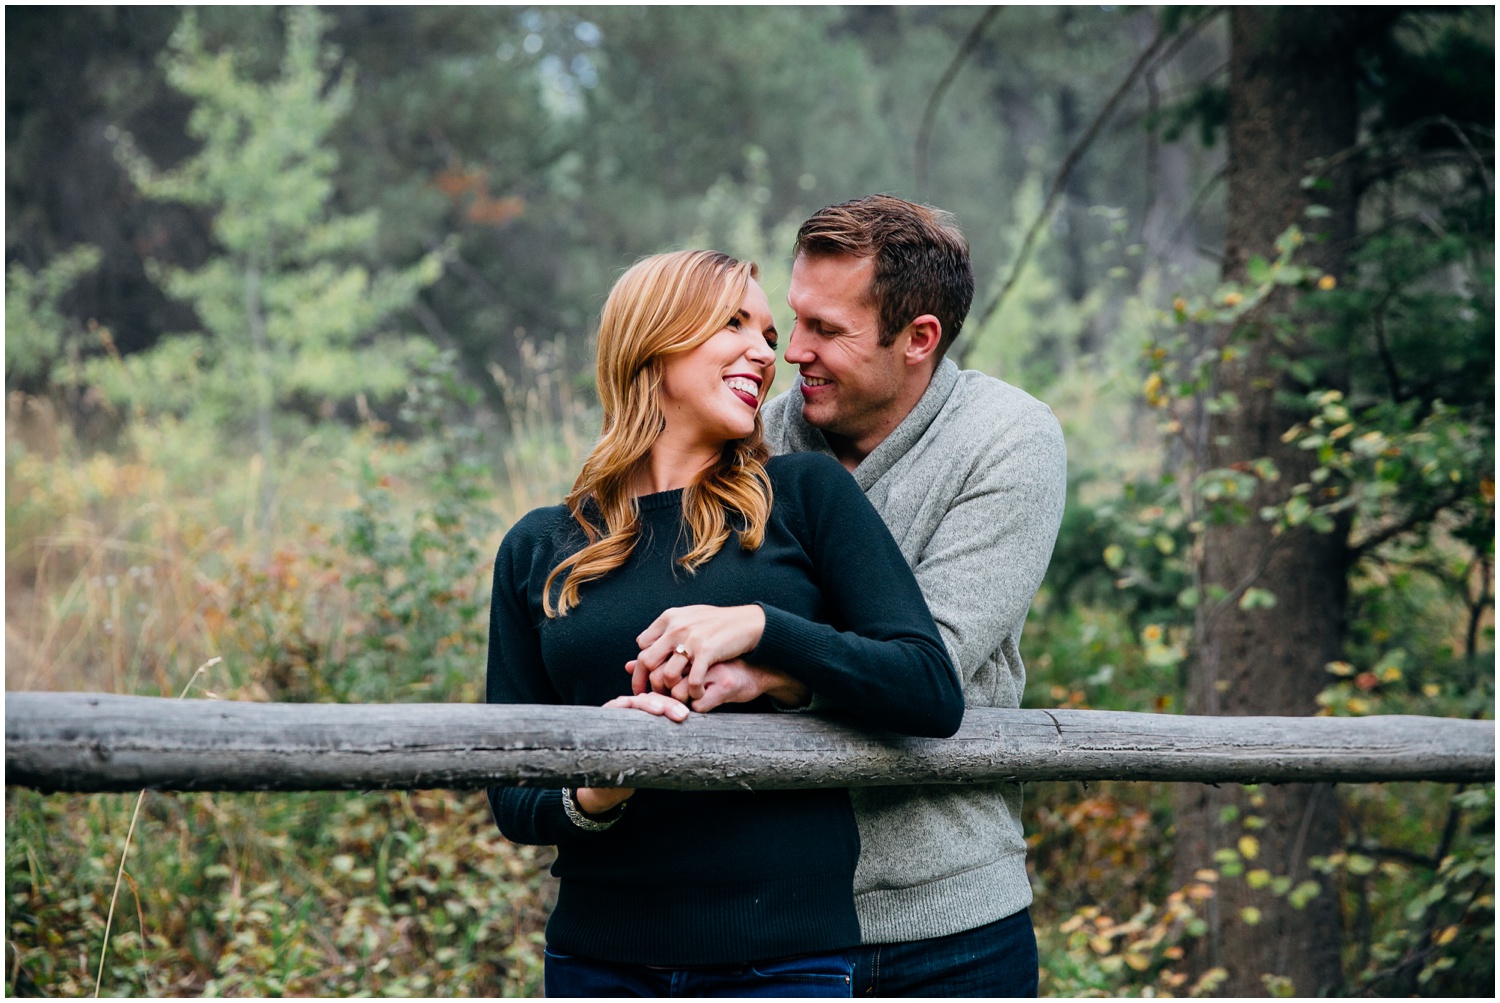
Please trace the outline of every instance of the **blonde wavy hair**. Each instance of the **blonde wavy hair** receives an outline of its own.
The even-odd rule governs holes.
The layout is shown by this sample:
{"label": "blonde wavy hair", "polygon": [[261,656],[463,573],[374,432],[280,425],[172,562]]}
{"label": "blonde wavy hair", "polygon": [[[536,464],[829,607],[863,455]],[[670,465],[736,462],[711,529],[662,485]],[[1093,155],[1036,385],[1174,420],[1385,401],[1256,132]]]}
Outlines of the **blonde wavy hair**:
{"label": "blonde wavy hair", "polygon": [[[632,488],[666,422],[660,402],[664,358],[696,348],[722,329],[740,308],[751,280],[759,277],[758,266],[715,251],[683,251],[647,257],[630,268],[612,288],[602,312],[598,340],[597,383],[604,414],[602,435],[586,460],[565,502],[589,542],[551,571],[544,588],[543,605],[547,617],[562,616],[579,603],[579,587],[624,565],[639,537],[639,509]],[[762,544],[773,493],[764,467],[768,456],[758,412],[753,433],[748,438],[726,442],[717,462],[696,476],[683,493],[682,506],[693,546],[677,563],[690,574],[717,554],[735,530],[742,548],[752,552]],[[562,577],[560,596],[553,600],[553,583]],[[769,388],[769,380],[761,389],[762,400]]]}

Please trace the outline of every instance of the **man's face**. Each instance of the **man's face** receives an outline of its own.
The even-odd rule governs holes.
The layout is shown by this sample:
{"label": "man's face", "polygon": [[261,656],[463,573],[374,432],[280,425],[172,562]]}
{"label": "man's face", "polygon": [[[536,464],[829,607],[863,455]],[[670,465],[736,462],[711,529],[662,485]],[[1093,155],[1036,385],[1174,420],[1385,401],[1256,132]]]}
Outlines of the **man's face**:
{"label": "man's face", "polygon": [[813,426],[844,439],[861,458],[878,445],[906,413],[896,407],[912,374],[903,357],[904,334],[887,347],[880,347],[878,314],[869,294],[874,271],[874,258],[799,255],[793,265],[788,302],[796,316],[785,354],[787,362],[799,366],[804,418]]}

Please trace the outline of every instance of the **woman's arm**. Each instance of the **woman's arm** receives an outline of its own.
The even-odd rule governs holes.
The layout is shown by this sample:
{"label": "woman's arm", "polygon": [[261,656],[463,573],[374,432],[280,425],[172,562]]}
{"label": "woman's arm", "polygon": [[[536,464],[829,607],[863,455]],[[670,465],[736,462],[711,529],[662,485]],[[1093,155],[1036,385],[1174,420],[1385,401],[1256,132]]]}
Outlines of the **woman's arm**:
{"label": "woman's arm", "polygon": [[[810,687],[832,705],[856,715],[866,725],[912,734],[945,737],[958,730],[964,707],[960,682],[913,576],[884,523],[848,473],[832,459],[799,459],[776,484],[780,502],[793,506],[829,616],[845,629],[813,622],[764,602],[744,607],[683,607],[666,611],[638,639],[643,648],[638,662],[667,677],[683,675],[700,696],[703,678],[711,666],[743,654],[745,661],[774,667]],[[638,669],[636,687],[642,688],[642,674]]]}
{"label": "woman's arm", "polygon": [[[545,671],[536,624],[541,613],[533,608],[526,591],[537,555],[548,548],[536,548],[526,530],[535,524],[525,519],[508,533],[496,557],[492,592],[487,663],[486,701],[492,703],[558,704],[563,702]],[[486,791],[500,832],[512,842],[539,845],[560,845],[600,838],[601,831],[584,829],[568,817],[561,790],[512,787],[491,787]],[[586,814],[604,814],[634,792],[584,788],[575,793],[575,804]]]}

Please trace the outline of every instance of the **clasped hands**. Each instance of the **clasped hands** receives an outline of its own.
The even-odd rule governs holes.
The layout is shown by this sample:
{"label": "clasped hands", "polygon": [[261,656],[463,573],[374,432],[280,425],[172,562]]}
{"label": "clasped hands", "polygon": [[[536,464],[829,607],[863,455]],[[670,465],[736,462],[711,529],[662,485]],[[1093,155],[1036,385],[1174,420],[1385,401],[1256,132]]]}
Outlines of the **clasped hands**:
{"label": "clasped hands", "polygon": [[742,657],[759,645],[765,626],[765,612],[759,605],[729,607],[702,605],[668,608],[637,637],[639,655],[626,664],[625,671],[631,673],[633,696],[617,698],[604,706],[629,707],[666,716],[675,721],[684,721],[690,708],[703,714],[725,703],[748,702],[765,693],[781,705],[798,705],[807,701],[808,688],[782,673],[746,663]]}
{"label": "clasped hands", "polygon": [[[632,695],[613,698],[604,707],[634,709],[661,716],[678,723],[686,720],[690,710],[705,713],[724,703],[748,702],[766,694],[783,707],[805,705],[811,693],[805,685],[779,671],[749,664],[741,657],[759,645],[765,626],[765,610],[754,604],[731,607],[702,605],[668,608],[637,639],[640,654],[624,666],[632,676]],[[629,798],[635,792],[630,788],[580,788],[577,792],[578,807],[590,814],[600,814]]]}

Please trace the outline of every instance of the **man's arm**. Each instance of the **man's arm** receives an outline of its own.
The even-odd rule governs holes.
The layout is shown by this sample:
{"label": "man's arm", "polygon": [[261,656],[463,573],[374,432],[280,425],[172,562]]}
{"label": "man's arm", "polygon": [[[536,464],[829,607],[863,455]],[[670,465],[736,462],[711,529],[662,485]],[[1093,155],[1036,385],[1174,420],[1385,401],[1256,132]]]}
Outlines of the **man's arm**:
{"label": "man's arm", "polygon": [[[1049,409],[1038,407],[998,434],[972,471],[912,569],[966,690],[976,671],[1009,635],[1018,635],[1048,565],[1061,519],[1066,493],[1066,449],[1060,427]],[[805,693],[807,688],[787,673],[770,667],[752,667],[738,661],[712,666],[706,680],[719,690],[712,699],[694,701],[695,709],[706,711],[723,703],[746,702],[771,691]],[[1019,705],[1020,692],[1006,695],[1006,702]]]}
{"label": "man's arm", "polygon": [[[999,433],[974,468],[912,568],[966,690],[979,667],[1010,635],[1018,640],[1027,612],[1049,564],[1062,515],[1066,492],[1066,449],[1060,427],[1049,409],[1039,406]],[[1012,694],[1017,706],[1021,693]]]}

